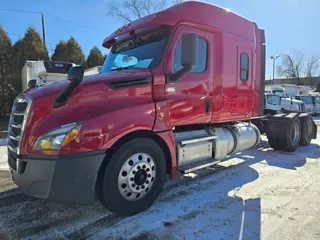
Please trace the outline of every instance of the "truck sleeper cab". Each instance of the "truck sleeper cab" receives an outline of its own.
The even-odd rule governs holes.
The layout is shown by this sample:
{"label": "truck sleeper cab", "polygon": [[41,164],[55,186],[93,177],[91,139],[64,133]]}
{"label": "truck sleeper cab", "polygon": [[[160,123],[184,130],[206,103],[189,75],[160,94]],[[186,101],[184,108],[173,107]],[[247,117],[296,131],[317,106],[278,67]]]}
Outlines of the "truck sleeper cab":
{"label": "truck sleeper cab", "polygon": [[[226,10],[209,4],[191,1],[179,4],[158,13],[141,18],[117,30],[104,40],[103,46],[111,49],[100,73],[83,78],[84,70],[81,66],[72,67],[68,73],[68,80],[29,90],[17,97],[13,107],[9,125],[8,161],[14,182],[28,195],[49,200],[72,203],[92,203],[96,192],[103,205],[118,215],[131,215],[148,209],[160,194],[167,175],[173,178],[215,164],[230,154],[256,146],[260,140],[260,131],[250,120],[262,114],[264,106],[264,91],[265,47],[264,33],[255,23]],[[292,152],[302,143],[308,145],[317,129],[308,115],[301,117],[295,115],[276,116],[267,123],[270,128],[267,132],[271,144],[276,148]],[[302,130],[311,123],[311,132]]]}

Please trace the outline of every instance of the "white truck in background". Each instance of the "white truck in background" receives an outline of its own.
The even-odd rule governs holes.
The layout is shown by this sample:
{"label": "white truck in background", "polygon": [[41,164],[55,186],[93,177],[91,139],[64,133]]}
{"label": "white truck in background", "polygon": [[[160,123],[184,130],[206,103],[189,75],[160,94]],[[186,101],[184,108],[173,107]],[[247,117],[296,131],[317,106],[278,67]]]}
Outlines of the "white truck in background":
{"label": "white truck in background", "polygon": [[265,93],[264,104],[264,114],[267,115],[273,115],[279,113],[281,113],[281,97],[276,94],[269,93]]}
{"label": "white truck in background", "polygon": [[319,115],[320,113],[320,95],[315,95],[317,96],[312,96],[313,101],[315,109],[315,111],[314,111],[316,115]]}
{"label": "white truck in background", "polygon": [[311,95],[298,95],[300,96],[295,96],[295,99],[304,102],[306,108],[306,112],[313,114],[314,114],[316,110],[315,109],[315,108],[312,97]]}
{"label": "white truck in background", "polygon": [[[71,67],[76,66],[76,64],[68,62],[48,61],[26,61],[21,73],[21,79],[22,91],[29,89],[28,85],[31,79],[32,81],[33,87],[39,87],[48,84],[67,79],[67,75],[68,71]],[[84,75],[98,74],[101,70],[101,66],[95,66],[97,67],[90,68],[85,70]]]}
{"label": "white truck in background", "polygon": [[[281,112],[287,113],[292,112],[306,112],[306,108],[304,102],[293,98],[292,96],[291,99],[285,92],[285,88],[283,87],[271,85],[267,85],[265,88],[265,94],[271,94],[278,95],[281,99],[280,106],[281,104]],[[268,106],[266,104],[266,110]]]}
{"label": "white truck in background", "polygon": [[318,92],[314,92],[309,95],[311,96],[314,108],[314,115],[320,115],[320,93]]}
{"label": "white truck in background", "polygon": [[283,89],[284,94],[289,97],[293,97],[303,95],[308,95],[316,91],[316,87],[314,86],[299,85],[289,84],[273,84],[271,85],[266,85],[266,88],[271,89]]}

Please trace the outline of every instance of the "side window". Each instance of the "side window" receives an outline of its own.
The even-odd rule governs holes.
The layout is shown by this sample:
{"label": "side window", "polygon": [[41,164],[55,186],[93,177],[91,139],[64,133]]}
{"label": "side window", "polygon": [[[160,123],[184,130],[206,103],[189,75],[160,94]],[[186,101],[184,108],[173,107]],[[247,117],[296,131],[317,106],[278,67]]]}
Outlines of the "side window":
{"label": "side window", "polygon": [[248,54],[244,53],[241,53],[240,58],[240,79],[243,81],[247,81],[249,76],[249,58]]}
{"label": "side window", "polygon": [[[200,37],[199,36],[198,40],[197,61],[196,66],[193,68],[191,72],[194,73],[201,73],[205,71],[207,66],[207,51],[208,45],[206,40]],[[174,57],[174,71],[176,72],[183,68],[181,64],[181,37],[178,44],[176,47]]]}

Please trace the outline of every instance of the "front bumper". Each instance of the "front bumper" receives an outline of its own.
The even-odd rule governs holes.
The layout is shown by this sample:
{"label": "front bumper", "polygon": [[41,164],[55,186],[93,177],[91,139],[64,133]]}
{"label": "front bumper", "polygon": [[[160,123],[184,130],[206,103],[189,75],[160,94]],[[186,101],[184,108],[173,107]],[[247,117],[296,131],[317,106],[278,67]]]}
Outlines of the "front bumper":
{"label": "front bumper", "polygon": [[95,187],[98,172],[102,162],[106,155],[104,150],[102,151],[76,154],[59,156],[35,156],[19,158],[17,160],[17,166],[23,165],[23,168],[17,168],[16,171],[10,167],[12,178],[16,185],[27,194],[34,197],[60,202],[79,204],[87,204],[92,203],[94,199]]}

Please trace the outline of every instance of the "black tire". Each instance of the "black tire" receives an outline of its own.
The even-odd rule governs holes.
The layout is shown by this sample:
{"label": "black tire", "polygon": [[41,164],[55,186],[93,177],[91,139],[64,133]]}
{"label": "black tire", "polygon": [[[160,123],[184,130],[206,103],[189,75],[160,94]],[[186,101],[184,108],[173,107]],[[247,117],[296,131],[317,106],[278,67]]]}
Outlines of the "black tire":
{"label": "black tire", "polygon": [[310,143],[312,139],[313,133],[313,121],[311,115],[309,115],[306,117],[300,118],[301,126],[301,134],[300,145],[303,146],[308,146]]}
{"label": "black tire", "polygon": [[286,141],[282,138],[276,137],[268,137],[268,140],[269,146],[275,150],[282,150],[286,147],[285,142]]}
{"label": "black tire", "polygon": [[[285,147],[283,150],[287,152],[294,152],[298,147],[300,143],[301,135],[301,126],[300,121],[298,117],[296,117],[292,119],[292,122],[288,127],[287,135],[284,139]],[[296,136],[296,140],[294,137],[295,134],[297,134]]]}
{"label": "black tire", "polygon": [[271,148],[275,149],[275,137],[268,137],[268,143]]}
{"label": "black tire", "polygon": [[266,132],[265,123],[260,119],[255,119],[253,120],[252,121],[252,122],[259,130],[261,134],[264,134]]}
{"label": "black tire", "polygon": [[[126,143],[116,150],[105,169],[104,176],[100,184],[97,185],[101,188],[97,191],[101,203],[112,212],[121,216],[130,216],[146,210],[153,204],[162,191],[166,176],[166,160],[165,155],[159,145],[151,139],[143,138],[137,138]],[[153,160],[155,168],[155,177],[152,187],[148,191],[144,197],[138,200],[127,200],[121,193],[119,189],[118,180],[119,174],[122,168],[129,158],[138,153],[144,153],[149,155]]]}

